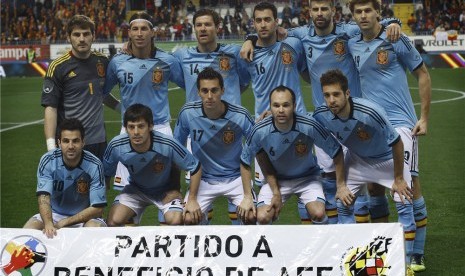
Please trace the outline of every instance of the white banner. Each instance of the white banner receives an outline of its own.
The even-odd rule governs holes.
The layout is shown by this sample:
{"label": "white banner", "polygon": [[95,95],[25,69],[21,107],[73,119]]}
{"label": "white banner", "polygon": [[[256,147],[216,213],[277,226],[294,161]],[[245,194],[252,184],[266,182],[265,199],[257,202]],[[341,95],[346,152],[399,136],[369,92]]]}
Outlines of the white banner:
{"label": "white banner", "polygon": [[456,40],[449,40],[437,39],[432,35],[427,36],[411,36],[409,37],[413,44],[417,40],[423,40],[423,49],[427,52],[437,52],[446,53],[461,52],[465,52],[465,35],[458,35]]}
{"label": "white banner", "polygon": [[48,239],[39,230],[1,228],[1,273],[6,275],[61,276],[77,275],[122,276],[163,276],[167,275],[204,276],[267,276],[272,275],[285,276],[369,275],[404,275],[405,271],[404,243],[402,226],[398,223],[366,224],[320,226],[310,225],[231,226],[155,227],[104,228],[68,228],[59,230],[56,238]]}

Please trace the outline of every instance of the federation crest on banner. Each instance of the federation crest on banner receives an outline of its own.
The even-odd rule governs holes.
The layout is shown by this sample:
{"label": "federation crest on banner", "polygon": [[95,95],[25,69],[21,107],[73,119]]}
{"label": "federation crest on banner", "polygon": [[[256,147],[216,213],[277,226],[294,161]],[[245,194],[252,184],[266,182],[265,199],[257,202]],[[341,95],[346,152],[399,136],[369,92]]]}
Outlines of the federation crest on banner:
{"label": "federation crest on banner", "polygon": [[377,64],[383,65],[387,64],[389,60],[388,57],[388,51],[381,48],[377,53]]}
{"label": "federation crest on banner", "polygon": [[230,58],[227,56],[223,55],[219,57],[219,66],[220,70],[225,71],[229,71],[231,66],[230,63]]}
{"label": "federation crest on banner", "polygon": [[152,82],[158,84],[159,84],[163,82],[164,77],[164,73],[162,69],[158,67],[153,71]]}
{"label": "federation crest on banner", "polygon": [[336,40],[333,44],[333,51],[335,55],[343,55],[346,53],[345,44],[344,46],[344,41],[340,40]]}
{"label": "federation crest on banner", "polygon": [[162,162],[158,160],[157,159],[153,166],[153,171],[156,173],[160,173],[164,170],[165,166],[166,165]]}
{"label": "federation crest on banner", "polygon": [[82,177],[78,179],[77,184],[77,192],[80,194],[87,194],[89,191],[89,182],[84,179],[84,177]]}
{"label": "federation crest on banner", "polygon": [[393,238],[380,237],[376,237],[370,244],[363,246],[349,249],[347,253],[345,254],[343,262],[341,266],[345,271],[345,275],[352,276],[361,275],[365,275],[369,276],[373,275],[389,275],[389,271],[392,267],[386,262],[387,253]]}
{"label": "federation crest on banner", "polygon": [[358,127],[357,130],[357,136],[358,136],[360,140],[365,141],[370,139],[371,138],[368,132],[362,128],[360,127]]}
{"label": "federation crest on banner", "polygon": [[97,70],[97,73],[99,77],[105,77],[105,68],[102,62],[97,62],[96,66]]}
{"label": "federation crest on banner", "polygon": [[227,130],[223,132],[223,139],[222,139],[225,144],[230,144],[234,142],[235,140],[235,135],[234,131],[230,130]]}
{"label": "federation crest on banner", "polygon": [[303,156],[307,154],[308,153],[308,149],[307,144],[304,143],[300,140],[295,143],[295,151],[296,155],[301,156]]}
{"label": "federation crest on banner", "polygon": [[288,49],[283,49],[281,53],[282,62],[284,65],[288,65],[293,63],[293,57],[291,51],[287,50]]}

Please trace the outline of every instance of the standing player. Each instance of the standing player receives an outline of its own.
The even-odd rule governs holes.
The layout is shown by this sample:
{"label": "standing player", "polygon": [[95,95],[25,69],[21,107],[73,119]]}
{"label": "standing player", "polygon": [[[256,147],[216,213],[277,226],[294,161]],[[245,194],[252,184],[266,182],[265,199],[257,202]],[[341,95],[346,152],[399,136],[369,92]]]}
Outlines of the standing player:
{"label": "standing player", "polygon": [[[153,38],[155,34],[153,30],[152,18],[145,12],[137,12],[131,16],[129,34],[130,44],[132,55],[122,54],[115,55],[111,61],[108,68],[104,91],[108,94],[116,84],[119,84],[121,98],[122,114],[130,106],[136,103],[142,103],[150,107],[153,113],[154,129],[172,137],[172,131],[170,125],[170,114],[168,98],[168,82],[171,81],[184,89],[184,81],[181,67],[179,61],[171,55],[155,47],[153,43]],[[128,173],[126,168],[120,163],[114,181],[114,188],[120,190],[128,183],[127,179]],[[121,131],[124,132],[124,126]],[[173,176],[174,179],[179,177]]]}
{"label": "standing player", "polygon": [[210,9],[201,9],[195,13],[193,19],[194,29],[197,39],[197,47],[192,47],[180,48],[172,54],[180,60],[182,67],[186,90],[186,103],[200,100],[196,83],[198,74],[205,68],[210,67],[221,73],[225,84],[225,93],[222,99],[229,103],[241,105],[241,93],[248,87],[251,78],[247,72],[247,65],[245,61],[241,59],[239,54],[240,50],[240,46],[229,44],[220,44],[217,40],[217,36],[221,20],[220,16],[214,11]]}
{"label": "standing player", "polygon": [[353,204],[357,195],[362,187],[369,183],[375,182],[391,189],[398,213],[399,222],[403,225],[406,244],[406,261],[409,266],[413,248],[413,241],[415,234],[415,225],[412,202],[413,193],[411,187],[411,177],[408,166],[404,161],[404,149],[402,139],[389,121],[383,108],[371,101],[360,98],[351,98],[348,86],[348,80],[340,70],[330,70],[322,75],[321,84],[326,106],[322,106],[316,109],[313,115],[315,119],[331,131],[347,149],[344,160],[346,172],[345,185],[338,184],[336,196],[339,219],[339,223],[355,223],[353,216]]}
{"label": "standing player", "polygon": [[65,227],[92,227],[107,226],[101,218],[106,202],[106,193],[102,164],[100,160],[88,151],[83,150],[85,133],[84,127],[78,119],[63,119],[59,127],[58,137],[59,149],[52,150],[43,155],[39,163],[37,174],[38,181],[37,190],[39,213],[29,219],[24,228],[42,230],[49,239],[55,237],[58,229]]}
{"label": "standing player", "polygon": [[[335,9],[333,1],[325,0],[311,0],[309,12],[312,24],[292,29],[287,31],[283,29],[285,38],[288,35],[299,38],[305,51],[306,63],[310,80],[312,84],[312,100],[315,108],[325,104],[322,94],[321,87],[319,83],[321,75],[328,70],[335,68],[341,69],[349,79],[349,85],[354,97],[362,96],[353,93],[360,93],[360,83],[354,62],[348,50],[347,43],[349,38],[359,33],[361,29],[354,23],[350,23],[346,24],[341,22],[335,24],[333,20],[335,13]],[[316,147],[315,150],[318,162],[323,171],[323,183],[326,199],[326,210],[330,224],[337,223],[337,214],[336,205],[334,197],[336,191],[334,165],[331,158],[324,153],[324,151]],[[355,213],[357,222],[369,222],[369,216],[366,196],[358,196],[356,204],[356,209]],[[400,29],[396,19],[383,20],[383,24],[393,23],[389,25],[387,32],[391,34],[390,38],[396,41],[400,33]],[[241,53],[244,58],[249,59],[253,59],[253,52],[251,52],[252,43],[246,42]],[[378,215],[376,211],[372,218],[373,221],[387,219],[387,214],[384,212]],[[305,208],[299,203],[299,212],[304,222],[306,215]],[[373,201],[379,201],[384,202],[387,211],[387,201],[383,194],[381,197],[373,197]]]}
{"label": "standing player", "polygon": [[[389,120],[401,136],[405,152],[405,161],[409,164],[413,182],[414,200],[414,213],[417,226],[412,264],[412,268],[416,271],[422,271],[426,269],[423,259],[427,217],[425,202],[422,196],[418,174],[418,145],[417,136],[426,135],[429,115],[431,96],[431,80],[427,69],[420,55],[404,34],[398,42],[392,43],[387,39],[384,27],[379,24],[380,4],[377,0],[352,0],[349,6],[354,18],[361,30],[361,34],[349,40],[349,48],[354,59],[360,78],[363,97],[368,99],[378,104],[386,110]],[[421,103],[421,119],[417,120],[407,81],[406,68],[417,78]]]}
{"label": "standing player", "polygon": [[[234,206],[234,213],[243,198],[242,184],[240,174],[240,156],[242,149],[242,138],[248,135],[253,125],[253,119],[246,109],[238,105],[232,104],[222,100],[225,89],[222,75],[209,66],[199,73],[197,81],[198,94],[202,100],[185,104],[179,114],[174,134],[175,138],[183,144],[186,143],[188,135],[190,135],[193,155],[198,158],[202,165],[202,179],[199,186],[195,186],[192,182],[185,198],[187,212],[193,206],[200,206],[206,220],[208,208],[218,196],[226,196]],[[193,224],[186,220],[184,224]],[[205,219],[201,224],[206,224]]]}
{"label": "standing player", "polygon": [[[67,25],[68,40],[71,45],[71,51],[51,62],[44,79],[41,104],[45,107],[44,122],[44,131],[48,150],[56,149],[56,142],[57,126],[66,118],[78,118],[84,126],[86,133],[85,149],[102,159],[106,146],[106,138],[103,114],[103,86],[105,79],[105,74],[108,63],[108,58],[100,53],[91,51],[91,47],[95,37],[95,24],[88,17],[81,15],[74,15]],[[105,97],[105,104],[114,109],[119,109],[117,100],[110,95]]]}
{"label": "standing player", "polygon": [[[266,118],[255,125],[247,140],[241,156],[241,173],[244,190],[244,199],[238,209],[238,214],[244,221],[253,211],[259,224],[269,224],[278,217],[282,202],[286,201],[291,195],[296,194],[306,207],[314,224],[327,224],[327,218],[325,211],[325,200],[320,179],[320,170],[312,150],[314,143],[325,150],[335,161],[339,181],[343,180],[343,155],[341,146],[333,136],[321,125],[312,118],[295,112],[296,106],[296,100],[294,92],[289,88],[284,86],[280,86],[272,90],[269,101],[272,116]],[[267,184],[263,185],[258,196],[258,207],[256,211],[250,190],[250,165],[252,157],[259,152],[265,152],[275,172],[265,174]]]}
{"label": "standing player", "polygon": [[[170,225],[179,225],[183,223],[183,211],[182,198],[178,184],[171,182],[171,172],[175,165],[184,170],[191,170],[191,181],[193,186],[199,186],[201,171],[200,162],[172,137],[154,130],[153,114],[150,108],[141,104],[135,104],[127,108],[123,121],[126,132],[112,139],[108,146],[104,156],[104,171],[108,182],[115,172],[119,161],[129,169],[128,183],[119,196],[118,202],[113,204],[110,210],[107,221],[109,226],[123,226],[130,218],[141,216],[147,206],[154,205],[163,211],[165,222]],[[195,222],[199,221],[201,217],[200,208],[188,208],[187,216]]]}
{"label": "standing player", "polygon": [[[241,105],[241,94],[248,86],[251,78],[247,72],[247,63],[239,57],[240,47],[236,45],[218,43],[217,36],[221,21],[220,16],[214,10],[208,9],[201,9],[194,14],[193,21],[195,34],[197,38],[197,46],[178,49],[172,54],[180,60],[184,76],[186,95],[186,103],[200,100],[197,85],[197,75],[205,68],[212,67],[223,76],[225,91],[222,99],[229,103]],[[233,224],[239,224],[236,213],[236,206],[229,202],[229,218]],[[190,138],[187,139],[187,148],[190,149]],[[210,214],[213,214],[213,209],[210,207]]]}
{"label": "standing player", "polygon": [[[248,64],[248,71],[251,76],[252,82],[252,87],[255,98],[255,116],[258,121],[270,106],[269,97],[271,90],[280,85],[285,85],[294,91],[296,96],[296,112],[304,114],[306,111],[301,94],[300,79],[299,74],[305,70],[305,66],[302,47],[299,40],[291,37],[281,42],[277,42],[277,37],[276,32],[278,24],[277,11],[275,5],[267,2],[261,2],[254,7],[253,16],[255,28],[258,34],[257,47],[254,51],[255,59]],[[263,185],[265,181],[264,177],[257,162],[255,162],[255,183],[259,186]]]}

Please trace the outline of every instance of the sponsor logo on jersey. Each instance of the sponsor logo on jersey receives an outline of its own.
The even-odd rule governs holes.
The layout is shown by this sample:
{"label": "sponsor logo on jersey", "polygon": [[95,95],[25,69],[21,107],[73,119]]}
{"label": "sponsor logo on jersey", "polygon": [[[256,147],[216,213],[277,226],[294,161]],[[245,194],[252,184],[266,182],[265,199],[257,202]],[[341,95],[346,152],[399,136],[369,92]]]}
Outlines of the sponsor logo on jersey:
{"label": "sponsor logo on jersey", "polygon": [[47,249],[42,241],[33,236],[27,235],[21,235],[9,240],[2,249],[0,257],[3,264],[16,264],[20,262],[26,262],[26,266],[15,266],[15,265],[8,267],[3,265],[0,271],[6,275],[29,275],[34,276],[43,275],[42,272],[46,266],[48,253]]}
{"label": "sponsor logo on jersey", "polygon": [[340,40],[336,40],[333,45],[333,50],[335,55],[343,55],[346,53],[345,44],[344,46],[344,41]]}
{"label": "sponsor logo on jersey", "polygon": [[220,70],[225,71],[229,71],[231,66],[230,65],[230,58],[224,55],[219,57],[219,66]]}
{"label": "sponsor logo on jersey", "polygon": [[370,139],[371,138],[368,132],[363,129],[364,128],[359,127],[358,129],[357,127],[357,136],[358,136],[360,140],[365,141]]}
{"label": "sponsor logo on jersey", "polygon": [[235,140],[235,135],[234,131],[230,130],[227,130],[223,132],[223,137],[222,139],[225,144],[230,144],[234,142]]}
{"label": "sponsor logo on jersey", "polygon": [[381,48],[377,53],[377,64],[384,65],[388,63],[389,62],[388,57],[388,51]]}
{"label": "sponsor logo on jersey", "polygon": [[157,67],[153,72],[152,81],[154,83],[159,84],[163,82],[164,74],[163,70],[161,68]]}
{"label": "sponsor logo on jersey", "polygon": [[381,237],[377,237],[367,245],[358,247],[353,247],[349,248],[342,258],[341,268],[345,271],[345,275],[353,276],[360,275],[389,275],[389,271],[391,267],[386,261],[387,257],[386,254],[392,242],[392,238]]}
{"label": "sponsor logo on jersey", "polygon": [[293,58],[292,54],[289,50],[285,49],[283,49],[281,53],[282,62],[284,65],[288,65],[293,63]]}
{"label": "sponsor logo on jersey", "polygon": [[83,177],[82,177],[78,179],[77,184],[77,192],[80,194],[87,194],[89,191],[89,182],[84,179]]}
{"label": "sponsor logo on jersey", "polygon": [[101,62],[97,62],[96,67],[97,69],[97,73],[99,77],[105,77],[105,68],[103,63]]}
{"label": "sponsor logo on jersey", "polygon": [[303,156],[307,154],[308,153],[308,149],[307,144],[304,143],[300,140],[298,140],[295,144],[295,151],[298,156]]}
{"label": "sponsor logo on jersey", "polygon": [[153,166],[153,171],[156,173],[160,173],[164,170],[165,166],[166,165],[162,162],[158,160],[157,159]]}
{"label": "sponsor logo on jersey", "polygon": [[71,71],[68,75],[69,78],[72,78],[77,76],[75,72],[73,71]]}

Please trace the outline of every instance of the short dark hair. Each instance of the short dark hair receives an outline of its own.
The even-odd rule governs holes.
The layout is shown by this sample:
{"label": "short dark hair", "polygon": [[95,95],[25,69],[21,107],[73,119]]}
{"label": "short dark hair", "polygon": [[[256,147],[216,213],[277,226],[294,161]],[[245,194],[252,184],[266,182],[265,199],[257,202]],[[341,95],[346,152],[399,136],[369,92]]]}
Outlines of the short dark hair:
{"label": "short dark hair", "polygon": [[58,128],[59,131],[58,131],[57,135],[59,140],[61,140],[61,137],[62,131],[68,130],[69,131],[73,131],[77,130],[80,132],[81,138],[83,141],[85,136],[85,131],[84,127],[80,121],[81,120],[79,120],[75,118],[67,118],[69,119],[64,119],[60,124]]}
{"label": "short dark hair", "polygon": [[381,8],[381,4],[379,0],[350,0],[349,4],[349,8],[353,15],[354,11],[354,8],[356,4],[365,4],[372,3],[372,4],[374,8],[377,12],[380,12]]}
{"label": "short dark hair", "polygon": [[315,2],[325,2],[329,3],[331,8],[334,7],[334,4],[332,0],[310,0],[310,7],[312,7],[312,3]]}
{"label": "short dark hair", "polygon": [[123,123],[124,127],[127,127],[128,122],[133,122],[138,120],[141,119],[145,120],[149,125],[153,125],[154,124],[152,111],[149,107],[142,104],[136,103],[138,104],[134,104],[127,108],[124,114]]}
{"label": "short dark hair", "polygon": [[84,15],[74,15],[70,20],[67,25],[66,30],[68,35],[72,35],[71,34],[74,28],[78,27],[82,29],[90,29],[93,35],[94,33],[95,35],[95,23],[88,17]]}
{"label": "short dark hair", "polygon": [[277,9],[275,5],[271,3],[267,2],[261,2],[256,5],[255,6],[253,12],[253,18],[255,18],[255,11],[263,11],[268,9],[272,11],[274,19],[277,19]]}
{"label": "short dark hair", "polygon": [[221,19],[219,15],[216,11],[209,9],[200,9],[194,14],[193,19],[193,23],[195,26],[196,19],[201,16],[211,16],[215,25],[216,26],[218,27],[221,21]]}
{"label": "short dark hair", "polygon": [[269,96],[269,101],[271,104],[271,98],[274,93],[279,91],[280,92],[289,91],[291,95],[292,99],[292,103],[295,104],[296,104],[296,99],[295,92],[290,88],[286,86],[282,85],[280,85],[272,90]]}
{"label": "short dark hair", "polygon": [[320,78],[321,87],[328,85],[339,84],[341,88],[344,92],[348,90],[348,80],[346,76],[338,69],[334,69],[328,71],[323,74]]}
{"label": "short dark hair", "polygon": [[221,89],[225,88],[224,87],[224,81],[222,76],[219,72],[215,71],[212,67],[206,67],[205,69],[201,71],[198,75],[197,82],[197,88],[199,91],[200,87],[200,81],[205,79],[206,80],[211,80],[218,79]]}

